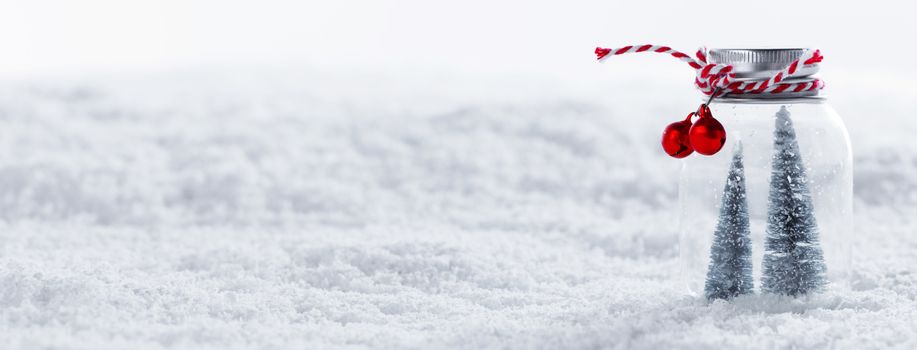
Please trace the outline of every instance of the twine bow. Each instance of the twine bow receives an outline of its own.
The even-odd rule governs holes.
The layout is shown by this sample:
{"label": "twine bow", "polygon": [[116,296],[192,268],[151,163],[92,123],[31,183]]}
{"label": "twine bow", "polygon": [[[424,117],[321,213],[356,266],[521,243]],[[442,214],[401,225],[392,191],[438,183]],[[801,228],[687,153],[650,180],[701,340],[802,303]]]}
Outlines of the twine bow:
{"label": "twine bow", "polygon": [[766,80],[738,81],[731,65],[710,63],[708,62],[705,48],[700,48],[695,54],[695,58],[666,46],[650,45],[632,45],[618,48],[606,48],[598,47],[594,50],[598,60],[602,61],[607,57],[629,53],[650,52],[668,54],[686,63],[696,70],[695,86],[703,93],[713,98],[727,94],[778,94],[788,92],[797,92],[823,89],[825,84],[822,80],[815,78],[808,81],[788,83],[782,81],[794,76],[803,68],[821,62],[823,58],[818,49],[808,50],[786,67]]}

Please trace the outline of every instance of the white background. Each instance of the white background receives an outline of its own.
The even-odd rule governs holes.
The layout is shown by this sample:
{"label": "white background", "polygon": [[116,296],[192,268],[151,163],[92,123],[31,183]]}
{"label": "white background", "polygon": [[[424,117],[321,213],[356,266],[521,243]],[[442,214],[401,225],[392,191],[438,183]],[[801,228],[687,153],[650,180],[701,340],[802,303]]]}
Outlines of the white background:
{"label": "white background", "polygon": [[[7,348],[157,349],[170,348],[701,348],[917,348],[917,221],[917,125],[912,10],[899,2],[834,2],[468,1],[34,1],[0,1],[0,337]],[[849,128],[854,151],[854,263],[849,281],[834,284],[824,294],[796,299],[758,294],[713,304],[686,295],[679,271],[676,204],[679,164],[659,150],[659,131],[700,103],[692,85],[694,72],[670,57],[648,54],[623,56],[595,64],[595,45],[664,44],[690,53],[697,47],[801,46],[822,48],[826,94]]]}
{"label": "white background", "polygon": [[451,2],[429,1],[211,1],[199,0],[129,1],[107,0],[65,1],[5,1],[0,7],[0,42],[3,46],[0,71],[7,75],[117,71],[141,69],[164,69],[192,65],[251,63],[289,63],[327,67],[371,67],[394,70],[400,67],[420,65],[441,69],[548,71],[565,75],[581,72],[594,45],[615,46],[646,43],[663,44],[689,52],[701,44],[712,47],[763,46],[801,46],[822,48],[833,65],[859,72],[879,72],[892,75],[913,74],[912,56],[917,52],[909,41],[916,33],[910,7],[894,1],[851,2],[777,1],[739,3],[732,1],[685,2],[627,1],[473,1]]}

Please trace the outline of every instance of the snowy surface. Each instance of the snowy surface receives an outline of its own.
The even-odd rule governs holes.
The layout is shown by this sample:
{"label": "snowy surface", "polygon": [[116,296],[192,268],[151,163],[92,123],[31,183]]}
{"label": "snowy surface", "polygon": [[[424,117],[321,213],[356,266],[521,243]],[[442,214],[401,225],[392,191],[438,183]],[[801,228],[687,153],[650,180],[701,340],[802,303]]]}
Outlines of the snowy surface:
{"label": "snowy surface", "polygon": [[713,304],[685,295],[679,280],[674,202],[678,163],[664,156],[656,142],[660,129],[698,101],[689,86],[671,80],[610,82],[586,86],[539,80],[418,75],[412,79],[372,76],[330,77],[326,74],[245,74],[237,73],[70,82],[35,81],[4,84],[0,92],[0,334],[6,348],[517,348],[917,348],[917,143],[917,103],[908,90],[885,91],[853,79],[840,79],[834,104],[849,125],[855,149],[857,259],[849,286],[836,287],[819,296],[795,300],[756,295]]}

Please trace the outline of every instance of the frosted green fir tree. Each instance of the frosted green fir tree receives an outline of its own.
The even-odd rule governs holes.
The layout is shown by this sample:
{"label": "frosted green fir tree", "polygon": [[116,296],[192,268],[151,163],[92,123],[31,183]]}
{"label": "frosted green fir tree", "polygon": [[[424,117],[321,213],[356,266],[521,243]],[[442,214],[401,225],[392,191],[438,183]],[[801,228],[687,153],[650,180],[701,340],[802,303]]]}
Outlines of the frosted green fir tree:
{"label": "frosted green fir tree", "polygon": [[753,286],[750,231],[743,159],[742,146],[739,142],[734,151],[732,162],[723,193],[719,216],[710,252],[710,261],[705,286],[705,294],[708,299],[726,299],[736,296],[753,292]]}
{"label": "frosted green fir tree", "polygon": [[819,232],[814,213],[814,209],[805,171],[790,113],[784,106],[776,115],[774,137],[774,148],[770,186],[768,214],[761,286],[763,291],[771,293],[797,296],[820,290],[826,285],[826,267],[819,241]]}

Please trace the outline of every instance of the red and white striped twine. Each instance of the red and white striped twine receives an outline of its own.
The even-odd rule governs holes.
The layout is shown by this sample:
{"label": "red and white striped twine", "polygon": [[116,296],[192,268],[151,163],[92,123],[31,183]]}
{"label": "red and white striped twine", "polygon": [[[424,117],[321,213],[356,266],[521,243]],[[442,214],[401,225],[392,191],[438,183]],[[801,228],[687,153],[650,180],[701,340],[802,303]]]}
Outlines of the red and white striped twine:
{"label": "red and white striped twine", "polygon": [[824,82],[817,78],[810,81],[791,83],[783,83],[782,81],[793,76],[803,67],[816,64],[822,61],[823,57],[817,49],[809,50],[782,70],[768,79],[761,81],[735,81],[735,74],[731,65],[708,63],[705,48],[700,48],[695,54],[696,59],[684,53],[674,50],[667,46],[649,45],[633,45],[617,48],[608,48],[596,47],[595,52],[599,61],[607,57],[629,53],[650,52],[668,54],[683,61],[696,70],[695,86],[707,96],[716,93],[716,97],[725,94],[757,94],[766,93],[777,94],[787,92],[797,92],[815,90],[824,88]]}

